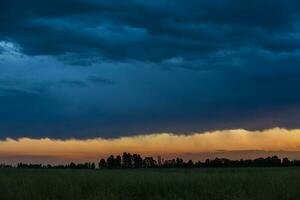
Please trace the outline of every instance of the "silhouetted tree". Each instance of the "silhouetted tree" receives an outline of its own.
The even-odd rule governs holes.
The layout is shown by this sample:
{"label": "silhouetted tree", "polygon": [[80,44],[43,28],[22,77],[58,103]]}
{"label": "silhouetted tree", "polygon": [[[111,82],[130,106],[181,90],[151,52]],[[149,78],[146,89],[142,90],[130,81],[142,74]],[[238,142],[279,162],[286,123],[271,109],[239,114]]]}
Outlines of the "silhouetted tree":
{"label": "silhouetted tree", "polygon": [[13,166],[11,165],[4,164],[0,164],[0,168],[13,168]]}
{"label": "silhouetted tree", "polygon": [[91,167],[89,168],[94,169],[96,168],[94,161],[92,164],[91,162]]}
{"label": "silhouetted tree", "polygon": [[99,163],[98,162],[98,167],[101,169],[107,168],[107,164],[105,160],[106,159],[101,159]]}
{"label": "silhouetted tree", "polygon": [[290,166],[291,164],[291,163],[288,158],[283,158],[282,163],[283,166]]}
{"label": "silhouetted tree", "polygon": [[156,161],[151,157],[147,157],[143,160],[143,164],[145,168],[154,168],[156,165]]}
{"label": "silhouetted tree", "polygon": [[133,164],[134,168],[142,168],[143,166],[143,160],[139,154],[133,154]]}
{"label": "silhouetted tree", "polygon": [[115,160],[113,155],[111,155],[111,156],[107,158],[107,163],[106,161],[107,165],[107,168],[111,168],[110,169],[114,167],[114,164]]}
{"label": "silhouetted tree", "polygon": [[[293,167],[300,166],[300,160],[293,160],[291,161],[287,158],[283,158],[282,160],[276,156],[269,157],[263,158],[258,158],[253,160],[247,159],[249,160],[232,160],[224,158],[216,158],[212,160],[207,159],[203,162],[199,161],[194,163],[192,160],[185,162],[182,158],[178,158],[169,160],[162,160],[159,156],[157,164],[156,160],[151,157],[145,157],[144,159],[138,154],[132,154],[124,152],[121,158],[118,154],[115,158],[113,154],[106,159],[101,159],[97,166],[101,169],[106,168],[114,169],[125,168],[153,168],[157,167],[162,168],[173,168],[184,167],[188,168],[197,167],[236,167],[266,167],[295,166]],[[76,164],[72,162],[70,164],[64,165],[54,165],[30,164],[18,163],[16,168],[27,168],[52,169],[50,168],[59,169],[95,169],[95,163],[91,162],[82,163]],[[8,168],[13,166],[2,164],[0,164],[0,168]]]}
{"label": "silhouetted tree", "polygon": [[184,167],[184,163],[183,159],[177,157],[176,160],[176,167],[180,168],[183,167]]}
{"label": "silhouetted tree", "polygon": [[175,159],[171,159],[173,160],[165,160],[163,165],[161,166],[167,168],[172,168],[176,166],[176,162]]}
{"label": "silhouetted tree", "polygon": [[157,162],[158,166],[161,166],[163,164],[163,160],[162,160],[161,156],[158,156]]}
{"label": "silhouetted tree", "polygon": [[193,166],[194,168],[194,164],[192,160],[189,160],[186,165],[186,167],[192,168]]}
{"label": "silhouetted tree", "polygon": [[121,156],[117,155],[119,156],[116,156],[116,158],[114,162],[114,168],[121,168]]}
{"label": "silhouetted tree", "polygon": [[123,164],[123,168],[132,168],[132,155],[129,153],[124,152],[122,158]]}

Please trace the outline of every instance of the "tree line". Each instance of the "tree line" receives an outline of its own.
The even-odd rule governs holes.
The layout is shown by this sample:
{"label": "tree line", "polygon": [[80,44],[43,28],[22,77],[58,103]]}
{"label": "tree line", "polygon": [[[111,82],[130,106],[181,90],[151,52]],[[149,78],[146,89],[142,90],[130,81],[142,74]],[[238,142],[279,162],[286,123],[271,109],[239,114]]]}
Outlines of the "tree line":
{"label": "tree line", "polygon": [[253,159],[253,160],[250,159],[232,160],[224,158],[207,159],[203,162],[199,161],[195,162],[191,160],[185,161],[181,158],[177,157],[178,158],[168,160],[164,160],[160,157],[156,160],[152,157],[147,157],[143,158],[138,154],[131,154],[126,152],[121,156],[115,156],[111,155],[106,159],[101,159],[97,166],[101,169],[119,169],[142,168],[206,168],[229,167],[271,167],[296,166],[300,166],[300,160],[293,160],[291,161],[287,158],[280,159],[278,156],[274,156],[270,157]]}
{"label": "tree line", "polygon": [[8,165],[4,164],[0,164],[0,168],[36,168],[41,169],[45,168],[50,169],[97,169],[95,168],[104,169],[127,169],[150,168],[201,168],[236,167],[285,167],[300,166],[300,160],[290,160],[286,158],[281,159],[276,156],[268,157],[264,158],[250,159],[232,160],[224,158],[207,159],[203,162],[199,161],[195,162],[191,160],[185,161],[181,158],[178,157],[174,159],[165,160],[160,157],[158,157],[156,161],[153,157],[143,157],[139,154],[133,154],[125,152],[121,155],[123,156],[118,155],[116,156],[112,155],[105,159],[103,158],[96,164],[93,162],[88,162],[76,164],[72,162],[72,163],[65,165],[50,165],[18,163],[17,166]]}

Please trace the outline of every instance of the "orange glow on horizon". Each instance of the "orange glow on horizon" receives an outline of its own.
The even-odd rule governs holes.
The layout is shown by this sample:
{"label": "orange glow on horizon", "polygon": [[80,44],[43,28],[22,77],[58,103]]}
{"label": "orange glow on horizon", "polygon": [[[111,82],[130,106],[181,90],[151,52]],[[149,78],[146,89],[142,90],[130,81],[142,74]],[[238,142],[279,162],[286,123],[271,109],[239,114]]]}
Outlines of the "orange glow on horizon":
{"label": "orange glow on horizon", "polygon": [[99,138],[83,140],[72,139],[64,140],[58,140],[46,138],[40,139],[21,138],[17,140],[9,139],[0,141],[0,157],[20,157],[24,156],[39,157],[52,157],[60,159],[76,160],[93,159],[104,157],[111,154],[120,154],[124,151],[146,155],[169,157],[173,155],[185,156],[192,155],[197,159],[197,154],[211,154],[231,152],[239,152],[239,157],[244,158],[243,152],[255,152],[259,151],[268,152],[283,152],[291,153],[300,151],[300,129],[291,130],[279,128],[275,128],[261,131],[249,131],[241,129],[233,130],[224,130],[201,133],[195,133],[191,135],[176,135],[168,133],[163,133],[147,135],[143,135],[128,137],[123,137],[115,139],[105,139]]}

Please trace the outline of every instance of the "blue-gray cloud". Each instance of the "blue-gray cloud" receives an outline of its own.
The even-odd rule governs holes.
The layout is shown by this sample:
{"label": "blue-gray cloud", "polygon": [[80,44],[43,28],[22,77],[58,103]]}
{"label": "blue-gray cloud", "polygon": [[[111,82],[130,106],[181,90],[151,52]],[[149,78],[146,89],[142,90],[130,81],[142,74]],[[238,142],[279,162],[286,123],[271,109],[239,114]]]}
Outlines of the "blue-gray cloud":
{"label": "blue-gray cloud", "polygon": [[0,137],[19,137],[23,136],[40,137],[95,137],[99,136],[112,137],[131,134],[167,131],[178,132],[185,132],[229,128],[241,128],[258,129],[282,126],[289,128],[299,127],[300,89],[299,83],[300,45],[300,3],[295,0],[240,1],[232,0],[151,1],[145,0],[113,1],[97,0],[47,0],[43,1],[29,0],[16,3],[12,1],[2,0],[0,6]]}
{"label": "blue-gray cloud", "polygon": [[250,1],[242,2],[233,0],[211,1],[164,1],[154,2],[145,0],[115,1],[111,2],[105,1],[82,0],[70,1],[66,0],[60,1],[40,1],[34,0],[24,1],[17,4],[11,1],[2,1],[0,18],[1,26],[0,38],[18,43],[21,47],[23,52],[30,55],[48,55],[59,56],[67,62],[75,64],[89,64],[93,61],[106,59],[116,61],[133,60],[153,62],[159,62],[173,58],[180,57],[190,60],[212,56],[220,51],[230,51],[252,46],[273,52],[293,52],[299,48],[299,2],[292,0],[287,2],[282,0],[269,1]]}

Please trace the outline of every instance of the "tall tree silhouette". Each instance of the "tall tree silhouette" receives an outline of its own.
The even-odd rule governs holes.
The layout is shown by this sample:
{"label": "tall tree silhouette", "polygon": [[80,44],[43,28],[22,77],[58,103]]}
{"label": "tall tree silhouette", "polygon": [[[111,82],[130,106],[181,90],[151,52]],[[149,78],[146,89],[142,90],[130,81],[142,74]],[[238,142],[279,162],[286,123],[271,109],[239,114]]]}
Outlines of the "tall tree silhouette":
{"label": "tall tree silhouette", "polygon": [[98,166],[100,169],[107,168],[107,164],[105,160],[105,159],[102,158],[98,164]]}
{"label": "tall tree silhouette", "polygon": [[114,168],[121,168],[121,156],[118,155],[118,157],[117,155],[114,161]]}
{"label": "tall tree silhouette", "polygon": [[108,157],[106,162],[107,164],[107,168],[108,168],[112,169],[114,166],[114,164],[115,160],[113,155],[112,155]]}
{"label": "tall tree silhouette", "polygon": [[133,158],[132,160],[132,155],[129,153],[124,152],[122,158],[123,164],[123,168],[132,168]]}
{"label": "tall tree silhouette", "polygon": [[177,157],[176,160],[176,167],[180,168],[183,167],[184,167],[184,163],[183,159]]}
{"label": "tall tree silhouette", "polygon": [[142,157],[138,154],[133,154],[133,164],[134,168],[142,168],[143,166],[143,161]]}

